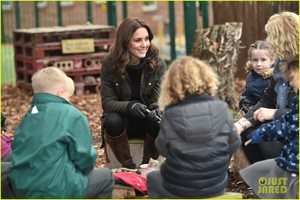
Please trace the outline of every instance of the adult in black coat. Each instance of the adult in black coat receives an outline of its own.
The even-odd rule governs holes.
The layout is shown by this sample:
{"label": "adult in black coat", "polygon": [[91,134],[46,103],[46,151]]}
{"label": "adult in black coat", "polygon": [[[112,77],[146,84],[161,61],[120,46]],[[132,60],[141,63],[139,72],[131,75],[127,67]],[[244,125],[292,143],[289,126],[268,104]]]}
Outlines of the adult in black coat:
{"label": "adult in black coat", "polygon": [[[122,167],[133,169],[137,168],[136,164],[145,164],[149,162],[150,158],[157,159],[159,155],[154,145],[154,141],[158,134],[159,130],[159,124],[157,121],[161,113],[157,103],[160,89],[161,79],[166,69],[166,63],[159,55],[158,48],[151,42],[153,38],[153,34],[149,26],[142,20],[138,18],[126,18],[120,25],[117,31],[115,44],[110,48],[110,54],[103,59],[101,71],[101,98],[103,111],[102,130],[102,136],[104,136],[106,142],[110,147]],[[134,163],[130,151],[128,139],[139,138],[144,140],[143,158],[140,163]]]}

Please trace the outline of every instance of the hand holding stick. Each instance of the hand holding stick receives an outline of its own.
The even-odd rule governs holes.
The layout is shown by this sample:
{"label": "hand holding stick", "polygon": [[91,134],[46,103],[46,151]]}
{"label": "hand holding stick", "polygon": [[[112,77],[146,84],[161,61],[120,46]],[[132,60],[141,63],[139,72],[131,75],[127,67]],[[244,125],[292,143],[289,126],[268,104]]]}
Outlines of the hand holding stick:
{"label": "hand holding stick", "polygon": [[[161,118],[159,116],[155,115],[155,116],[158,121],[159,124],[161,120]],[[146,109],[146,112],[149,114],[151,111],[148,109]]]}
{"label": "hand holding stick", "polygon": [[246,141],[244,145],[246,146],[250,144],[252,141],[252,139],[250,139]]}

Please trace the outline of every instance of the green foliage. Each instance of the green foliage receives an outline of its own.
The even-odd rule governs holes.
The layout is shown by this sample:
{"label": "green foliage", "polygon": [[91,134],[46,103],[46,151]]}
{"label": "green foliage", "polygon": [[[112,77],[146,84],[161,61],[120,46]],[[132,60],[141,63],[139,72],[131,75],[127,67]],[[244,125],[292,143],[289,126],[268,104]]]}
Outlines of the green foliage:
{"label": "green foliage", "polygon": [[14,54],[13,47],[12,45],[2,44],[1,47],[1,56],[2,60],[1,65],[1,84],[4,85],[15,85],[16,83],[16,78],[14,62]]}

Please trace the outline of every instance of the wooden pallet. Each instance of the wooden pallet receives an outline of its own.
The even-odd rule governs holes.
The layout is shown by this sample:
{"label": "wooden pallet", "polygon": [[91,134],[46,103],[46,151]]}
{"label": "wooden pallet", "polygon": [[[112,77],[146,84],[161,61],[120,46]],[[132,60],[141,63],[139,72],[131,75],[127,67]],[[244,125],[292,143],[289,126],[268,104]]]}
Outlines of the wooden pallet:
{"label": "wooden pallet", "polygon": [[[75,84],[75,95],[81,95],[93,93],[99,93],[100,86],[100,82],[99,84],[98,82],[94,84],[76,83]],[[26,93],[31,94],[33,93],[32,86],[32,84],[22,80],[18,80],[16,84],[17,87],[25,91]]]}
{"label": "wooden pallet", "polygon": [[[63,56],[67,55],[62,52],[62,46],[61,42],[57,42],[53,43],[44,43],[33,46],[30,44],[21,45],[19,44],[14,44],[14,51],[16,56],[19,57],[24,57],[35,60],[39,59],[43,59],[51,57],[56,57]],[[113,44],[114,43],[114,39],[103,39],[99,40],[95,40],[94,43],[94,52],[104,52],[108,53],[109,49]]]}
{"label": "wooden pallet", "polygon": [[85,60],[93,60],[92,66],[90,65],[89,64],[88,68],[98,67],[100,70],[102,59],[109,53],[107,52],[98,52],[100,53],[80,54],[77,55],[75,54],[63,56],[57,56],[49,57],[42,59],[33,59],[26,57],[19,56],[15,56],[15,68],[18,69],[22,69],[26,68],[27,69],[36,71],[45,67],[52,66],[57,62],[61,62],[68,61],[72,60],[74,63],[74,69],[78,69],[87,67],[84,65]]}
{"label": "wooden pallet", "polygon": [[92,38],[96,40],[99,39],[111,39],[115,38],[116,32],[116,28],[112,26],[100,25],[72,25],[74,26],[56,27],[45,27],[25,29],[18,29],[13,32],[14,44],[19,44],[23,45],[30,44],[33,46],[40,44],[60,42],[64,39],[77,39]]}
{"label": "wooden pallet", "polygon": [[46,67],[56,67],[62,70],[75,81],[75,94],[81,94],[99,92],[100,82],[100,74],[103,58],[109,53],[109,49],[115,41],[116,28],[112,26],[98,25],[88,25],[80,26],[76,26],[54,27],[23,29],[18,29],[13,32],[14,48],[15,56],[14,56],[17,85],[27,91],[31,89],[31,76],[37,71]]}

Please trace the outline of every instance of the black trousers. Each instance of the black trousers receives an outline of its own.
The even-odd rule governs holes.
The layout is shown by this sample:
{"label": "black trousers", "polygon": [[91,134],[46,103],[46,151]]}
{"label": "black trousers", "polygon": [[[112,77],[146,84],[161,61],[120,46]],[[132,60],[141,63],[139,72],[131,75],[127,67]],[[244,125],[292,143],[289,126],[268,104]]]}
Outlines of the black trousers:
{"label": "black trousers", "polygon": [[11,167],[11,162],[8,162],[2,161],[1,166],[1,197],[4,198],[10,199],[15,199],[16,197],[16,195],[14,193],[8,177],[9,172]]}
{"label": "black trousers", "polygon": [[147,118],[143,119],[125,115],[121,115],[120,113],[108,113],[103,119],[102,127],[107,133],[113,137],[119,136],[120,135],[126,130],[129,139],[134,138],[144,139],[147,132],[151,137],[156,138],[158,134],[159,130],[159,123],[155,122],[152,121]]}
{"label": "black trousers", "polygon": [[280,154],[282,145],[280,142],[274,141],[269,141],[263,142],[256,144],[249,144],[246,146],[244,145],[246,141],[250,139],[249,135],[259,127],[253,127],[246,129],[241,135],[242,144],[242,148],[244,151],[246,156],[251,164],[255,163],[256,162],[272,158],[278,157]]}

